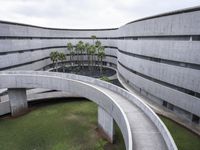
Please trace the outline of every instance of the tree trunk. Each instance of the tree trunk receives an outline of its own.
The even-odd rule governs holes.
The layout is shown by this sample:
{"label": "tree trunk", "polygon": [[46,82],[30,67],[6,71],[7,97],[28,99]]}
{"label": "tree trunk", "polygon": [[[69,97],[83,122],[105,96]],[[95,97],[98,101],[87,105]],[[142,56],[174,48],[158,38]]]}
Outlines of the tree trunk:
{"label": "tree trunk", "polygon": [[56,61],[55,66],[56,72],[58,72],[58,63]]}
{"label": "tree trunk", "polygon": [[81,66],[83,69],[83,54],[81,50],[81,54],[80,58],[81,56],[81,60],[80,63],[81,61]]}
{"label": "tree trunk", "polygon": [[72,56],[71,59],[71,66],[73,66],[73,59],[74,61],[73,57],[75,56]]}
{"label": "tree trunk", "polygon": [[101,62],[100,73],[102,76],[102,66],[103,64],[102,59],[101,57]]}
{"label": "tree trunk", "polygon": [[70,54],[70,63],[72,67],[72,54]]}
{"label": "tree trunk", "polygon": [[93,55],[92,53],[92,58],[91,65],[92,67],[91,68],[93,72]]}
{"label": "tree trunk", "polygon": [[78,66],[78,51],[76,54],[76,62]]}
{"label": "tree trunk", "polygon": [[88,53],[88,70],[90,67],[90,57]]}
{"label": "tree trunk", "polygon": [[53,68],[55,71],[55,62],[53,60]]}
{"label": "tree trunk", "polygon": [[63,74],[65,72],[65,68],[63,64],[62,69],[63,67]]}

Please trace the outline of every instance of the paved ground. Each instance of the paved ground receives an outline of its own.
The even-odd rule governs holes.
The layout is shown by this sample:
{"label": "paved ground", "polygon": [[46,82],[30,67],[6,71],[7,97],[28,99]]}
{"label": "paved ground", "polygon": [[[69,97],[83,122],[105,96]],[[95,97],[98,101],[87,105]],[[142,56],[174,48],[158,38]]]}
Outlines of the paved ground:
{"label": "paved ground", "polygon": [[122,96],[113,92],[113,91],[94,85],[94,86],[108,94],[120,105],[125,112],[128,118],[130,125],[133,138],[133,149],[136,150],[147,150],[148,147],[148,150],[166,150],[167,148],[162,136],[153,123],[139,108]]}
{"label": "paved ground", "polygon": [[129,85],[119,76],[118,77],[118,78],[120,82],[128,91],[132,93],[138,97],[139,97],[147,104],[158,114],[165,116],[173,120],[178,123],[194,132],[199,135],[200,135],[200,126],[190,122],[190,121],[187,120],[178,116],[175,114],[170,110],[164,107],[163,107],[156,103],[150,100],[149,98],[145,97],[139,93],[135,90]]}

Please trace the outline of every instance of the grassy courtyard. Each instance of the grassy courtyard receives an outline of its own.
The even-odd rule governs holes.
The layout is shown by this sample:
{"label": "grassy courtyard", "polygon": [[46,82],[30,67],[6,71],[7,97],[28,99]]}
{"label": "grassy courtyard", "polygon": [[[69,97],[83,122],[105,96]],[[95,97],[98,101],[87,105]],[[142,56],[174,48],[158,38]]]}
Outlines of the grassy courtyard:
{"label": "grassy courtyard", "polygon": [[0,119],[0,150],[99,150],[104,149],[111,150],[121,150],[125,149],[122,136],[120,130],[116,126],[116,141],[114,145],[107,143],[100,135],[97,131],[97,107],[94,103],[87,101],[72,101],[70,102],[56,103],[56,104],[39,107],[35,108],[34,110],[23,116],[16,118],[4,118]]}
{"label": "grassy courtyard", "polygon": [[[97,130],[97,106],[93,103],[89,101],[84,100],[80,101],[75,101],[73,100],[68,102],[55,103],[42,106],[33,107],[31,111],[27,114],[23,116],[17,118],[13,118],[5,117],[0,119],[0,150],[124,150],[125,148],[122,136],[119,128],[115,125],[116,131],[115,143],[113,145],[104,140],[101,136]],[[180,150],[200,150],[200,138],[186,129],[182,127],[170,120],[160,116],[170,131],[179,149]]]}
{"label": "grassy courtyard", "polygon": [[164,117],[160,116],[160,117],[167,127],[172,135],[179,150],[200,150],[200,137],[191,132],[183,127],[172,121]]}

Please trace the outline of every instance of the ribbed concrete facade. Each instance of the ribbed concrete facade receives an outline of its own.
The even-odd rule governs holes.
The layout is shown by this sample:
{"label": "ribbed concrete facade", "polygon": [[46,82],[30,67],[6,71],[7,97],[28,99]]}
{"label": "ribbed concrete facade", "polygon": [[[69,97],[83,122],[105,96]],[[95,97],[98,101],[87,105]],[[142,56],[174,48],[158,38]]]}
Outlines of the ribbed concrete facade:
{"label": "ribbed concrete facade", "polygon": [[189,119],[197,120],[200,115],[200,30],[200,7],[188,9],[146,18],[131,22],[119,28],[113,29],[85,30],[55,29],[32,26],[6,22],[0,22],[0,70],[38,70],[50,64],[49,53],[55,50],[69,53],[66,47],[68,42],[76,43],[80,40],[92,43],[91,35],[96,35],[106,48],[106,52],[107,58],[103,61],[117,65],[118,72],[130,85],[143,94],[162,105],[168,106],[175,112],[182,114]]}

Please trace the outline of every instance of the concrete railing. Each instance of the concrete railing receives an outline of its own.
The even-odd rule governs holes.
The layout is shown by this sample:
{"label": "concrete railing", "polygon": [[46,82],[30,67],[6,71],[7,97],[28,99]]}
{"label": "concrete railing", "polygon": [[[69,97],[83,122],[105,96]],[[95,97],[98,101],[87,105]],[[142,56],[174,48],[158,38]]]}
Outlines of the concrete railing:
{"label": "concrete railing", "polygon": [[[114,118],[119,127],[122,132],[126,147],[127,150],[132,150],[132,137],[130,125],[128,121],[127,117],[123,109],[116,103],[114,99],[113,99],[106,93],[94,85],[89,84],[83,81],[87,79],[83,76],[75,76],[79,79],[77,80],[71,76],[73,76],[74,75],[65,76],[64,77],[62,73],[42,72],[35,72],[31,71],[29,72],[21,71],[23,72],[18,71],[14,72],[1,72],[0,75],[0,88],[44,88],[48,89],[64,91],[69,92],[76,92],[76,94],[81,95],[79,96],[85,97],[91,100],[103,108]],[[9,109],[9,102],[7,101],[5,102],[0,103],[0,113],[8,113],[12,110]],[[89,78],[93,80],[95,79],[91,78]]]}
{"label": "concrete railing", "polygon": [[[153,123],[154,123],[158,130],[161,134],[169,150],[176,150],[177,148],[175,143],[168,130],[164,124],[159,118],[151,109],[149,106],[148,106],[141,100],[137,97],[125,90],[119,87],[109,83],[99,80],[89,77],[76,75],[72,74],[53,73],[51,72],[42,72],[36,71],[38,72],[32,71],[27,71],[29,72],[23,71],[17,71],[13,72],[12,71],[8,72],[4,72],[0,73],[0,77],[2,74],[9,75],[18,75],[16,74],[26,75],[49,76],[59,77],[69,79],[82,81],[80,82],[86,82],[93,85],[97,85],[110,90],[121,95],[126,98],[126,99],[140,108]],[[126,140],[130,141],[127,143],[133,142],[129,139],[126,139],[125,137],[125,142],[127,145]],[[128,123],[128,120],[125,119],[124,122]],[[124,129],[119,128],[122,130],[122,134]],[[125,136],[127,137],[131,136],[130,134],[129,136]],[[117,107],[120,108],[120,106]]]}

